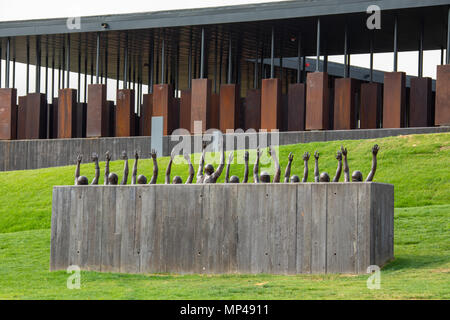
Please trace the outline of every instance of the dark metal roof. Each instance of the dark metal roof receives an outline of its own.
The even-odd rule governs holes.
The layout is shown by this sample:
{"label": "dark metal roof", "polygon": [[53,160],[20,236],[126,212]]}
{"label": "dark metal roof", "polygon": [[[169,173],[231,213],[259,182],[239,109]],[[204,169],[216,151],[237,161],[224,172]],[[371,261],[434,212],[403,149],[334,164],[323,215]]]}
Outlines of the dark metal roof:
{"label": "dark metal roof", "polygon": [[103,31],[101,23],[109,23],[109,30],[126,30],[201,25],[234,23],[298,18],[355,13],[364,13],[370,5],[378,5],[383,10],[391,10],[437,6],[450,4],[450,0],[324,0],[299,0],[280,2],[217,7],[140,13],[81,17],[81,29],[69,30],[66,25],[67,18],[44,19],[34,20],[0,22],[0,37],[13,36],[71,33]]}

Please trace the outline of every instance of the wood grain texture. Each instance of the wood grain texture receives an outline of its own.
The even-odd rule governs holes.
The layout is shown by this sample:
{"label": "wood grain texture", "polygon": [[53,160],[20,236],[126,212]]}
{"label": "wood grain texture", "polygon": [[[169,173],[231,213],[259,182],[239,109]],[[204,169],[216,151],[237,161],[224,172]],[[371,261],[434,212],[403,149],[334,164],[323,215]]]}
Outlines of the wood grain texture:
{"label": "wood grain texture", "polygon": [[72,264],[78,265],[84,270],[131,273],[203,273],[210,274],[233,273],[262,273],[285,274],[310,273],[364,273],[370,264],[383,265],[393,257],[393,186],[374,183],[310,183],[306,184],[241,184],[113,186],[77,186],[55,187],[53,195],[50,269],[55,270],[63,269]]}

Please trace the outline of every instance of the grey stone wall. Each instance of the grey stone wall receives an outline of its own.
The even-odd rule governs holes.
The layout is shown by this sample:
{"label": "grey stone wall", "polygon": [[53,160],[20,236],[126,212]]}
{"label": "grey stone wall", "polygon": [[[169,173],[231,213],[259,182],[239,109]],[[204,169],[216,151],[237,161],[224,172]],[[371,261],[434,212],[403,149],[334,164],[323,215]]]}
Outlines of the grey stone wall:
{"label": "grey stone wall", "polygon": [[[97,152],[100,156],[100,160],[104,161],[104,153],[109,150],[112,154],[112,160],[120,159],[120,154],[124,149],[131,156],[135,150],[140,150],[142,158],[149,158],[151,149],[151,137],[125,137],[123,138],[85,138],[63,139],[35,140],[0,141],[0,171],[22,170],[71,165],[75,164],[77,153],[85,155],[83,162],[89,162],[91,152]],[[450,132],[450,127],[434,127],[430,128],[377,129],[359,130],[325,131],[283,132],[279,133],[279,144],[283,145],[321,141],[368,139],[399,135],[446,132]],[[257,148],[249,143],[249,138],[255,136],[254,132],[229,135],[234,141],[234,146],[227,142],[227,138],[223,137],[226,150],[234,150],[238,139],[245,139],[245,148]],[[163,156],[168,156],[173,147],[178,141],[171,141],[171,137],[165,136],[163,140]],[[272,134],[268,133],[267,144],[274,140]],[[191,150],[194,150],[193,145],[196,137],[192,139]],[[174,138],[183,136],[172,136]]]}
{"label": "grey stone wall", "polygon": [[70,186],[54,187],[53,193],[50,270],[66,269],[70,265],[77,265],[83,270],[131,273],[250,273],[294,274],[303,273],[365,273],[369,265],[382,266],[393,257],[394,185],[375,183],[324,183],[280,184],[250,184],[107,186]]}

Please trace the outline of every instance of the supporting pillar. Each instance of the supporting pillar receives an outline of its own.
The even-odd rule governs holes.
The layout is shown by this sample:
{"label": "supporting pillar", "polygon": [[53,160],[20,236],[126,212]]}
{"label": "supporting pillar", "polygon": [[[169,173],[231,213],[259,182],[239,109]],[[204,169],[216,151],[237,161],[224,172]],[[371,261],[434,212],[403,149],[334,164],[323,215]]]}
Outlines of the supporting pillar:
{"label": "supporting pillar", "polygon": [[220,87],[220,129],[224,134],[227,129],[235,129],[239,128],[240,100],[240,86],[236,84],[222,84]]}
{"label": "supporting pillar", "polygon": [[151,136],[151,122],[153,114],[153,93],[143,94],[143,102],[141,111],[140,122],[140,136]]}
{"label": "supporting pillar", "polygon": [[163,135],[169,135],[173,132],[172,123],[172,112],[173,108],[172,105],[173,101],[172,94],[173,90],[171,84],[156,84],[153,88],[153,110],[152,115],[153,117],[162,116],[163,118]]}
{"label": "supporting pillar", "polygon": [[306,99],[306,88],[304,83],[289,84],[288,97],[288,110],[287,114],[288,120],[288,131],[305,131],[305,121]]}
{"label": "supporting pillar", "polygon": [[0,90],[0,140],[13,140],[17,138],[17,104],[16,106],[17,89],[12,89],[4,88]]}
{"label": "supporting pillar", "polygon": [[77,113],[76,115],[77,107],[77,90],[73,89],[61,89],[58,94],[59,98],[58,105],[58,138],[72,138],[77,137],[76,133],[77,119]]}
{"label": "supporting pillar", "polygon": [[192,79],[191,104],[191,124],[190,129],[191,133],[194,133],[194,121],[202,121],[202,131],[205,132],[210,126],[209,119],[210,121],[211,103],[211,91],[212,81],[208,79]]}
{"label": "supporting pillar", "polygon": [[356,106],[355,99],[357,87],[357,82],[355,79],[347,78],[335,79],[334,104],[334,120],[333,125],[335,130],[347,130],[356,128],[357,123],[356,114]]}
{"label": "supporting pillar", "polygon": [[436,94],[435,117],[435,125],[441,126],[446,125],[450,125],[450,64],[445,65],[441,65],[437,66]]}
{"label": "supporting pillar", "polygon": [[306,117],[305,130],[325,130],[329,129],[329,93],[328,80],[329,78],[328,73],[322,72],[315,72],[313,73],[308,73],[307,78],[307,83],[306,90],[307,88],[306,101]]}
{"label": "supporting pillar", "polygon": [[191,89],[181,90],[180,107],[180,128],[187,129],[185,130],[190,130],[191,123],[190,119],[191,119]]}
{"label": "supporting pillar", "polygon": [[17,115],[17,139],[26,139],[26,100],[27,96],[21,96],[20,98],[19,96],[19,101]]}
{"label": "supporting pillar", "polygon": [[37,93],[29,93],[26,98],[25,135],[25,139],[46,139],[47,104],[45,94]]}
{"label": "supporting pillar", "polygon": [[410,95],[409,127],[422,127],[433,126],[434,120],[432,117],[432,82],[431,78],[421,78],[411,78]]}
{"label": "supporting pillar", "polygon": [[76,122],[75,137],[80,138],[84,138],[86,137],[87,115],[87,104],[85,103],[80,102],[76,104]]}
{"label": "supporting pillar", "polygon": [[405,115],[406,105],[406,90],[405,86],[406,78],[406,74],[403,72],[386,72],[384,78],[384,87],[383,110],[383,128],[400,128],[405,126],[405,121],[406,113]]}
{"label": "supporting pillar", "polygon": [[380,118],[382,101],[382,86],[381,84],[370,82],[372,83],[365,83],[361,85],[361,91],[360,114],[360,129],[375,129],[379,127]]}
{"label": "supporting pillar", "polygon": [[115,135],[118,137],[127,137],[135,135],[135,115],[134,111],[135,107],[134,105],[135,99],[135,94],[134,90],[130,89],[120,89],[117,93],[117,105],[115,115],[116,122],[115,125]]}
{"label": "supporting pillar", "polygon": [[220,103],[221,105],[220,98],[220,94],[216,93],[212,93],[211,96],[211,109],[209,122],[210,124],[210,128],[219,129],[220,127],[220,112],[221,114],[220,107]]}
{"label": "supporting pillar", "polygon": [[[51,138],[53,139],[57,139],[58,137],[58,98],[53,98],[52,101],[52,105],[51,124]],[[20,97],[19,99],[19,104],[20,102]]]}
{"label": "supporting pillar", "polygon": [[107,108],[109,112],[108,131],[108,136],[110,137],[114,137],[116,136],[115,132],[116,128],[116,107],[114,103],[114,101],[107,101]]}
{"label": "supporting pillar", "polygon": [[247,91],[247,96],[245,99],[245,130],[251,129],[255,129],[257,132],[261,127],[261,89],[251,89]]}
{"label": "supporting pillar", "polygon": [[261,100],[261,129],[265,129],[269,130],[274,129],[281,129],[282,124],[282,120],[281,118],[282,114],[281,87],[281,83],[280,79],[274,78],[270,79],[262,79]]}
{"label": "supporting pillar", "polygon": [[100,84],[90,84],[88,87],[88,97],[87,114],[86,137],[105,137],[109,136],[109,132],[110,120],[109,110],[107,102],[107,89],[106,85]]}

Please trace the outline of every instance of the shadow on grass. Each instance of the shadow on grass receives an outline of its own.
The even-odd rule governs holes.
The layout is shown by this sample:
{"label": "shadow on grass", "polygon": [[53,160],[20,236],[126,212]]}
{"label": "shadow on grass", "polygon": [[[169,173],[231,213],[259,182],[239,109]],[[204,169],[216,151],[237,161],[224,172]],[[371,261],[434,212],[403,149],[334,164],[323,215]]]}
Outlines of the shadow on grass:
{"label": "shadow on grass", "polygon": [[397,257],[382,268],[384,272],[385,271],[408,271],[412,269],[431,268],[436,268],[442,266],[450,261],[450,257],[441,256],[437,257],[434,255],[402,255],[399,257]]}

